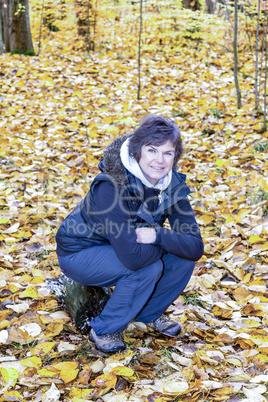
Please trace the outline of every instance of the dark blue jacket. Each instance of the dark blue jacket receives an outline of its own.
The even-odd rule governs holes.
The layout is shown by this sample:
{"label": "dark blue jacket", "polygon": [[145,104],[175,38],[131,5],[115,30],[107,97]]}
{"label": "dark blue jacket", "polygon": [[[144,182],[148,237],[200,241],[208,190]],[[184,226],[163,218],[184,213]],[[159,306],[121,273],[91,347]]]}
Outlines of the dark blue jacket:
{"label": "dark blue jacket", "polygon": [[[103,159],[99,166],[102,171],[94,180],[87,195],[66,218],[61,225],[56,236],[58,256],[77,252],[83,249],[103,245],[111,245],[122,264],[132,271],[151,264],[161,258],[163,254],[168,252],[185,259],[196,261],[203,255],[203,243],[194,214],[187,196],[191,192],[185,182],[185,175],[179,173],[173,168],[172,180],[169,186],[161,195],[161,202],[159,202],[159,190],[150,189],[146,187],[134,176],[124,168],[120,160],[119,152],[121,145],[126,138],[125,136],[117,139],[106,149]],[[135,228],[141,226],[155,227],[157,234],[155,244],[145,244],[137,243],[136,238]],[[172,229],[163,227],[167,218]]]}

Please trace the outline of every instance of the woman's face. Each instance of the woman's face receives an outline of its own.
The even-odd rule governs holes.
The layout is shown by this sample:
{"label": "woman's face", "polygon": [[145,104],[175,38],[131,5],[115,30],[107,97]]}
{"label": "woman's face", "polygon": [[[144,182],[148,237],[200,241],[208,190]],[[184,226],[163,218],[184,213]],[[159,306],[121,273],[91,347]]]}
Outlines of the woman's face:
{"label": "woman's face", "polygon": [[141,157],[139,161],[139,165],[148,181],[155,186],[159,180],[169,173],[173,166],[175,154],[175,148],[171,142],[168,141],[162,145],[158,146],[152,145],[143,145],[141,148]]}

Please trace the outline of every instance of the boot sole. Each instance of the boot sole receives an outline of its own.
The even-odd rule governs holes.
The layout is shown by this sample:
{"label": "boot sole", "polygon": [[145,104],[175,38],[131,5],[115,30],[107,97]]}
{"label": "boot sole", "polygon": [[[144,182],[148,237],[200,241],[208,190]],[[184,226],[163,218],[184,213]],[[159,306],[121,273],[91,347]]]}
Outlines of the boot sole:
{"label": "boot sole", "polygon": [[108,353],[121,351],[125,349],[125,345],[124,345],[117,347],[112,347],[108,349],[106,349],[98,345],[97,341],[95,340],[93,335],[90,333],[89,335],[89,339],[93,342],[94,342],[95,345],[97,349],[105,353]]}

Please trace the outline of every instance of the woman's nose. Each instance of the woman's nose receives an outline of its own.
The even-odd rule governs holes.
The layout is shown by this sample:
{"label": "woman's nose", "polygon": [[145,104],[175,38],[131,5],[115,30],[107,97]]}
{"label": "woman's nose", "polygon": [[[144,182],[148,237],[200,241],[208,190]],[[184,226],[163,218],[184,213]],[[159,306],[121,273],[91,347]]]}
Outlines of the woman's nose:
{"label": "woman's nose", "polygon": [[158,163],[162,163],[164,159],[162,154],[160,153],[158,153],[156,159]]}

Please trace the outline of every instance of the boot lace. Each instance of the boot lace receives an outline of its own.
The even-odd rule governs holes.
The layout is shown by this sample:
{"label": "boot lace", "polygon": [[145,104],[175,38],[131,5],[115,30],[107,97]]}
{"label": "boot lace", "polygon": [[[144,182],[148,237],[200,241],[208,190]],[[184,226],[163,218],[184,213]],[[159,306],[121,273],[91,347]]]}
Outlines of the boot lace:
{"label": "boot lace", "polygon": [[104,340],[116,341],[120,341],[122,340],[121,333],[106,333],[108,334],[98,335],[98,337]]}
{"label": "boot lace", "polygon": [[156,321],[155,319],[155,323],[165,323],[170,321],[170,320],[167,316],[163,315],[161,315]]}

